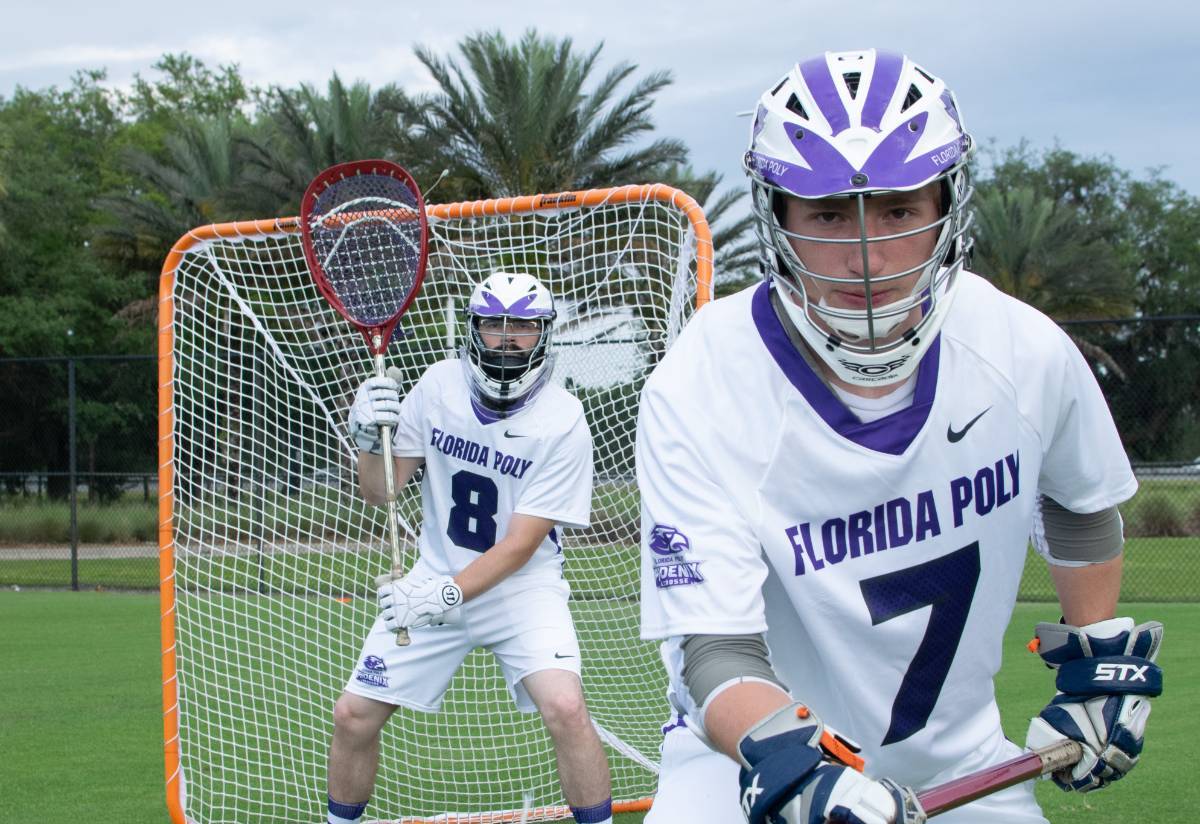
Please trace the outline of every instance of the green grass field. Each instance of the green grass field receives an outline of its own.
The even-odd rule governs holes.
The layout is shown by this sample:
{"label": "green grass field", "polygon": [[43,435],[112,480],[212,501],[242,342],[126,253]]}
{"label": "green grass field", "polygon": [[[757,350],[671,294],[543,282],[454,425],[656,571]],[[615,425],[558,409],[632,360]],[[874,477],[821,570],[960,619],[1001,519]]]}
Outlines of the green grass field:
{"label": "green grass field", "polygon": [[[4,787],[0,823],[87,821],[91,824],[160,824],[168,820],[163,799],[162,727],[157,598],[144,594],[0,591],[0,661],[0,754],[0,787]],[[1116,824],[1120,822],[1190,823],[1200,805],[1200,786],[1192,782],[1189,751],[1200,736],[1200,721],[1191,698],[1200,698],[1200,604],[1126,604],[1122,610],[1139,618],[1159,618],[1167,627],[1162,658],[1168,691],[1156,702],[1143,763],[1129,779],[1101,793],[1085,796],[1063,794],[1047,783],[1038,786],[1038,795],[1053,824]],[[1051,689],[1051,675],[1024,648],[1034,622],[1058,617],[1050,604],[1020,604],[1008,636],[998,693],[1009,737],[1022,741],[1027,718],[1043,705]],[[619,816],[619,824],[635,824],[641,816]]]}

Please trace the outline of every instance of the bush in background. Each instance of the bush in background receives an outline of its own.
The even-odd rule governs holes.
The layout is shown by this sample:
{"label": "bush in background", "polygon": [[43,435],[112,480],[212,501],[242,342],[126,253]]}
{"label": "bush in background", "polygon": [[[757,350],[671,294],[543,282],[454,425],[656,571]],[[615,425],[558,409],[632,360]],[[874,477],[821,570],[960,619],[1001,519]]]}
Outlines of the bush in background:
{"label": "bush in background", "polygon": [[[107,505],[79,505],[76,512],[80,543],[136,543],[157,541],[157,501],[139,502]],[[64,502],[43,500],[30,502],[9,498],[0,504],[0,544],[65,544],[70,542],[70,505]]]}
{"label": "bush in background", "polygon": [[[1126,534],[1131,537],[1182,537],[1190,534],[1188,527],[1177,503],[1165,494],[1154,493],[1138,497],[1125,515],[1126,519]],[[1196,504],[1196,509],[1200,510],[1200,504]]]}

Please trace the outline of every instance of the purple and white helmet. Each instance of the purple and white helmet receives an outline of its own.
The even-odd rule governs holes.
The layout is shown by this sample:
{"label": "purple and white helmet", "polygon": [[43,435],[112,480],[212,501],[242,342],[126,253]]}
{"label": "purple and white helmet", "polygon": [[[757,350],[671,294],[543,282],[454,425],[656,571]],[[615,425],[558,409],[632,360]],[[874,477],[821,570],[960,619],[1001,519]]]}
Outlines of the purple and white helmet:
{"label": "purple and white helmet", "polygon": [[[530,401],[548,380],[553,370],[553,357],[549,349],[556,312],[552,294],[537,278],[525,273],[494,272],[473,289],[466,311],[466,339],[461,354],[475,400],[502,417],[516,411]],[[499,346],[489,347],[482,334],[485,329],[499,336]],[[522,347],[516,341],[531,334],[538,335],[535,345]]]}
{"label": "purple and white helmet", "polygon": [[[970,243],[968,239],[970,186],[967,163],[972,147],[953,94],[944,83],[901,54],[873,50],[832,52],[801,62],[762,96],[756,111],[744,164],[751,181],[752,205],[765,274],[785,293],[782,303],[804,339],[837,376],[852,384],[878,387],[910,377],[943,323]],[[800,260],[788,239],[857,245],[863,254],[863,273],[870,272],[871,244],[932,230],[938,233],[932,256],[917,266],[886,276],[859,275],[869,296],[872,285],[921,273],[912,292],[899,301],[858,309],[833,308],[806,294],[804,279],[845,283],[846,277],[815,273]],[[809,237],[789,232],[781,226],[786,197],[810,199],[841,197],[857,200],[861,216],[865,199],[882,193],[919,190],[936,180],[941,182],[941,216],[937,222],[900,235],[870,236],[860,222],[858,237],[832,239]],[[912,316],[920,319],[897,337],[898,327]]]}

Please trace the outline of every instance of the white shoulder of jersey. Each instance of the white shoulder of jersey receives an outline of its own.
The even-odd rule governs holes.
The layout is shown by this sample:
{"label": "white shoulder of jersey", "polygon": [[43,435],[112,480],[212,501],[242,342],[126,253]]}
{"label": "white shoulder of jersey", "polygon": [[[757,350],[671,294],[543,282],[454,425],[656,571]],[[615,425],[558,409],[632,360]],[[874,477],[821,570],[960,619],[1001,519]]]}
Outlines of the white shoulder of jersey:
{"label": "white shoulder of jersey", "polygon": [[992,373],[997,379],[1010,384],[1019,391],[1023,386],[1027,391],[1061,382],[1065,373],[1078,368],[1081,360],[1077,347],[1054,321],[1037,309],[1001,291],[981,276],[964,270],[953,308],[942,329],[943,343],[968,356],[979,371]]}
{"label": "white shoulder of jersey", "polygon": [[583,405],[577,397],[558,384],[552,382],[544,387],[530,411],[538,414],[539,426],[547,425],[546,434],[558,434],[570,431],[582,420],[586,427]]}
{"label": "white shoulder of jersey", "polygon": [[732,295],[709,302],[694,314],[648,379],[644,390],[651,392],[666,385],[679,383],[699,389],[696,380],[709,373],[709,350],[720,349],[718,361],[725,363],[743,363],[749,368],[762,359],[752,354],[752,361],[742,361],[740,350],[751,348],[761,349],[751,314],[751,302],[761,282],[756,283]]}
{"label": "white shoulder of jersey", "polygon": [[957,368],[1004,386],[1012,394],[1019,414],[1040,439],[1043,454],[1038,489],[1074,512],[1093,512],[1127,499],[1137,487],[1107,404],[1092,369],[1073,341],[1054,321],[1032,306],[1005,294],[977,274],[962,272],[964,280],[943,330],[943,358],[955,359]]}
{"label": "white shoulder of jersey", "polygon": [[746,289],[705,305],[695,314],[655,369],[642,390],[638,424],[639,449],[661,452],[681,447],[695,452],[696,459],[705,465],[703,471],[724,477],[744,477],[772,454],[780,411],[795,392],[765,346],[756,326],[752,307],[761,282]]}
{"label": "white shoulder of jersey", "polygon": [[456,357],[447,357],[428,367],[418,382],[438,387],[439,391],[448,388],[462,387],[466,391],[466,379],[460,359]]}

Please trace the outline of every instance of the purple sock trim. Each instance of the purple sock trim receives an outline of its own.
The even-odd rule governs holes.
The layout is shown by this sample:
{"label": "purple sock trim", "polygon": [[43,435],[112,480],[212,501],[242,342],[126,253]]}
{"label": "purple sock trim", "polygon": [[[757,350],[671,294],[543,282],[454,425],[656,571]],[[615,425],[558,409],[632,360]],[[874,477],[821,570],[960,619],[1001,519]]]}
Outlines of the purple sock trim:
{"label": "purple sock trim", "polygon": [[578,824],[597,824],[597,822],[604,822],[612,817],[612,800],[610,798],[599,804],[588,807],[576,807],[572,806],[570,809],[575,820]]}
{"label": "purple sock trim", "polygon": [[356,804],[347,804],[336,801],[331,797],[327,796],[328,801],[327,806],[329,812],[338,817],[350,820],[354,820],[360,818],[363,814],[368,803],[367,801]]}

